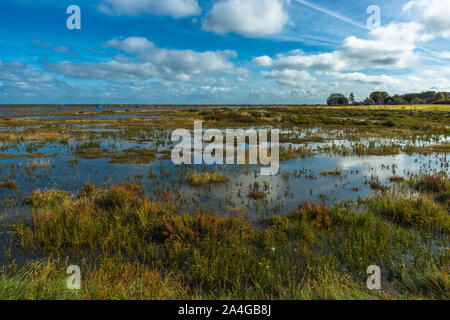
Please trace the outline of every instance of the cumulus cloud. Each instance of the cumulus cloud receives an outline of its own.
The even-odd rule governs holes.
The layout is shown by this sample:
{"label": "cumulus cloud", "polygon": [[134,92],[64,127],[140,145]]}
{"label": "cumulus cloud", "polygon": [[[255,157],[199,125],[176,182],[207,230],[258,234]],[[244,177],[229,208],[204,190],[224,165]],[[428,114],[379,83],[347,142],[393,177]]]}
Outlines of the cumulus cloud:
{"label": "cumulus cloud", "polygon": [[199,52],[191,50],[176,50],[162,49],[155,46],[152,42],[145,38],[130,37],[123,40],[114,39],[107,42],[106,46],[112,47],[131,54],[135,54],[135,57],[128,59],[122,55],[118,55],[116,59],[108,62],[77,63],[68,61],[49,64],[44,67],[48,70],[60,74],[70,78],[85,79],[109,80],[128,79],[147,79],[158,78],[183,82],[204,82],[208,79],[208,75],[235,75],[245,73],[245,70],[238,68],[229,60],[238,56],[236,52],[227,50],[223,51],[213,51]]}
{"label": "cumulus cloud", "polygon": [[[434,52],[423,47],[426,41],[450,36],[449,17],[450,0],[409,0],[402,10],[411,12],[413,23],[392,23],[371,31],[364,37],[349,36],[334,49],[326,52],[306,53],[301,50],[295,50],[272,56],[264,55],[254,58],[253,63],[265,69],[256,77],[235,65],[236,52],[228,50],[205,51],[161,49],[147,38],[135,37],[113,39],[105,43],[103,55],[110,54],[109,59],[83,62],[68,61],[45,64],[41,67],[14,62],[0,60],[0,100],[18,102],[29,97],[29,102],[49,100],[65,102],[71,97],[80,102],[107,101],[118,103],[159,102],[226,103],[316,103],[325,101],[331,92],[355,93],[358,99],[364,99],[372,90],[385,90],[392,94],[427,90],[450,91],[450,68],[444,59],[450,59],[450,51]],[[261,37],[280,33],[289,22],[288,9],[289,0],[215,0],[202,22],[202,29],[222,34],[234,33],[249,37]],[[167,15],[176,18],[199,15],[201,11],[196,0],[100,0],[102,12],[115,15],[131,15],[148,14]],[[63,46],[58,47],[50,42],[36,40],[32,43],[35,48],[45,49],[71,55],[70,48]],[[70,79],[85,79],[91,81],[74,81]]]}
{"label": "cumulus cloud", "polygon": [[367,75],[363,73],[358,72],[350,73],[342,73],[332,72],[330,73],[326,73],[326,75],[334,77],[334,78],[342,81],[355,82],[362,84],[381,85],[383,84],[388,85],[396,85],[402,82],[398,79],[384,74],[378,75]]}
{"label": "cumulus cloud", "polygon": [[[423,51],[430,53],[442,59],[450,58],[449,51],[434,52],[422,47],[425,43],[439,36],[450,37],[450,0],[411,0],[403,7],[403,11],[409,11],[415,15],[413,21],[402,23],[394,23],[371,30],[365,39],[354,36],[347,37],[335,51],[310,54],[300,51],[291,51],[271,57],[265,55],[254,58],[252,63],[273,70],[260,73],[267,79],[273,79],[281,86],[294,88],[307,87],[309,83],[315,83],[314,89],[323,90],[326,94],[339,90],[343,92],[358,92],[362,99],[374,90],[386,90],[393,94],[427,90],[448,91],[450,87],[448,68],[444,65],[434,66],[424,65],[418,52]],[[402,70],[400,74],[391,75],[388,70]],[[314,77],[304,71],[315,70]],[[378,74],[382,69],[384,74]],[[308,75],[313,79],[308,81]]]}
{"label": "cumulus cloud", "polygon": [[50,83],[55,81],[54,77],[43,73],[29,66],[17,61],[12,62],[8,62],[2,63],[0,59],[0,80],[14,84],[21,84],[23,85],[33,83]]}
{"label": "cumulus cloud", "polygon": [[217,32],[215,33],[224,34],[234,32],[249,37],[256,37],[272,35],[280,33],[288,22],[289,18],[286,8],[286,0],[220,0],[214,4],[211,10],[207,15],[203,23],[203,30]]}
{"label": "cumulus cloud", "polygon": [[261,75],[268,79],[275,79],[278,84],[291,87],[301,87],[310,86],[316,83],[316,79],[309,74],[309,73],[305,71],[287,70],[273,70],[269,72],[267,71],[261,71]]}
{"label": "cumulus cloud", "polygon": [[[208,85],[198,85],[190,83],[166,81],[160,82],[156,79],[152,84],[140,79],[130,80],[113,79],[112,73],[109,77],[112,81],[92,81],[85,85],[78,83],[76,85],[66,81],[60,80],[37,67],[31,67],[20,62],[4,62],[0,62],[0,102],[5,103],[73,103],[74,100],[78,103],[153,103],[175,103],[181,101],[185,103],[210,103],[212,99],[220,99],[223,103],[230,102],[236,95],[231,88],[222,86],[227,82],[223,79],[219,78],[209,79]],[[117,72],[139,72],[132,66],[122,66],[116,65],[112,67]],[[79,67],[80,76],[90,68],[99,66],[88,65],[74,66],[64,63],[64,68]],[[103,77],[107,78],[108,70]],[[67,72],[74,73],[75,69]],[[152,71],[144,70],[143,73]]]}
{"label": "cumulus cloud", "polygon": [[7,102],[10,98],[13,103],[19,103],[25,99],[32,97],[35,99],[50,97],[56,97],[57,95],[66,94],[70,86],[52,76],[45,73],[41,70],[22,63],[17,61],[7,62],[0,63],[0,83],[2,83],[0,93],[0,99]]}
{"label": "cumulus cloud", "polygon": [[338,49],[332,52],[309,55],[299,52],[293,51],[286,54],[280,54],[273,60],[269,57],[264,56],[255,58],[254,63],[263,66],[272,66],[277,69],[310,69],[328,71],[359,70],[366,69],[398,69],[405,68],[415,61],[414,51],[419,41],[428,41],[431,37],[429,34],[423,33],[423,26],[414,22],[392,24],[372,30],[369,34],[369,39],[360,39],[354,36],[347,37]]}
{"label": "cumulus cloud", "polygon": [[253,59],[253,63],[264,67],[268,67],[272,66],[273,60],[268,56],[260,56],[262,57],[257,57]]}
{"label": "cumulus cloud", "polygon": [[137,53],[144,52],[151,49],[155,47],[155,46],[152,42],[145,38],[141,37],[129,37],[123,40],[113,39],[107,42],[105,46],[113,47],[120,50],[130,53]]}
{"label": "cumulus cloud", "polygon": [[96,80],[112,80],[135,79],[149,79],[157,76],[158,74],[154,67],[150,64],[122,63],[114,60],[109,62],[101,63],[92,62],[86,63],[78,63],[66,61],[44,65],[45,69],[52,72],[63,75],[69,78]]}
{"label": "cumulus cloud", "polygon": [[439,53],[438,52],[438,56],[441,58],[446,59],[450,59],[450,51],[444,51]]}
{"label": "cumulus cloud", "polygon": [[404,5],[403,10],[406,11],[412,12],[414,15],[419,17],[419,22],[425,26],[426,30],[435,34],[438,34],[449,39],[450,35],[450,1],[446,0],[413,0]]}
{"label": "cumulus cloud", "polygon": [[[425,70],[412,71],[407,73],[396,75],[388,75],[384,74],[376,75],[369,75],[359,72],[349,73],[327,72],[320,75],[326,78],[326,83],[336,82],[340,91],[349,94],[353,92],[357,95],[357,99],[363,100],[373,91],[388,91],[391,95],[398,94],[402,94],[410,92],[420,92],[429,90],[440,91],[450,91],[450,70],[443,67],[436,66],[434,67],[429,67]],[[332,89],[328,88],[326,89],[331,93]]]}
{"label": "cumulus cloud", "polygon": [[112,15],[137,15],[146,13],[149,14],[153,14],[165,16],[170,16],[174,18],[181,18],[199,15],[201,10],[198,4],[197,0],[102,0],[102,1],[98,8],[101,12]]}

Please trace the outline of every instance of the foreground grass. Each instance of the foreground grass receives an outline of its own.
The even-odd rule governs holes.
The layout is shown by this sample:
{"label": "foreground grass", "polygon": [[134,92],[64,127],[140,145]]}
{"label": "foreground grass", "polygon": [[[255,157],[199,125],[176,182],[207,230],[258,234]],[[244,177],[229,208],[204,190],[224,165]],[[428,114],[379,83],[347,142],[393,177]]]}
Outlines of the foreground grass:
{"label": "foreground grass", "polygon": [[[200,288],[190,290],[179,275],[172,273],[163,276],[160,271],[134,263],[119,262],[110,260],[96,266],[82,266],[81,270],[90,270],[85,274],[83,274],[81,291],[69,291],[66,286],[66,275],[62,264],[49,259],[30,261],[26,267],[12,275],[1,275],[0,280],[0,300],[13,299],[17,300],[30,299],[75,300],[130,299],[136,300],[163,299],[184,299],[188,300],[209,299],[232,299],[237,297],[250,299],[261,298],[271,299],[275,297],[254,288],[245,288],[237,295],[230,291],[221,289],[207,291]],[[315,277],[305,278],[304,282],[292,285],[285,293],[276,297],[286,299],[368,299],[389,298],[384,294],[370,291],[347,275],[337,272],[325,271],[321,272],[315,271]]]}
{"label": "foreground grass", "polygon": [[[346,203],[336,204],[331,210],[324,204],[301,204],[296,211],[285,215],[265,218],[255,224],[243,218],[233,217],[220,217],[205,211],[199,211],[192,215],[181,215],[171,202],[150,203],[145,197],[139,183],[125,183],[105,190],[88,184],[76,195],[56,190],[36,192],[26,200],[34,209],[31,223],[19,222],[11,226],[15,242],[23,251],[37,253],[43,258],[29,261],[21,269],[12,264],[0,271],[0,299],[449,299],[449,215],[441,209],[445,206],[427,194],[427,201],[421,203],[417,210],[419,217],[399,214],[415,207],[405,199],[413,200],[406,191],[394,194],[387,191],[357,207]],[[371,291],[366,288],[367,267],[374,264],[379,265],[383,273],[383,291]],[[82,290],[73,292],[65,288],[67,266],[80,265],[82,272]]]}
{"label": "foreground grass", "polygon": [[21,270],[17,270],[12,266],[0,276],[0,300],[13,299],[17,300],[32,299],[49,299],[53,300],[86,299],[157,299],[163,297],[167,299],[185,299],[186,295],[181,287],[177,276],[169,274],[164,276],[159,272],[140,264],[123,262],[106,259],[100,264],[92,266],[82,265],[83,275],[81,291],[72,291],[67,289],[64,268],[70,262],[57,259],[48,258],[30,261]]}
{"label": "foreground grass", "polygon": [[381,215],[394,222],[402,225],[435,230],[448,234],[450,233],[450,220],[448,214],[448,208],[434,201],[429,196],[423,195],[418,196],[414,195],[404,196],[399,196],[395,193],[384,194],[382,197],[375,197],[369,201],[369,206],[374,213]]}

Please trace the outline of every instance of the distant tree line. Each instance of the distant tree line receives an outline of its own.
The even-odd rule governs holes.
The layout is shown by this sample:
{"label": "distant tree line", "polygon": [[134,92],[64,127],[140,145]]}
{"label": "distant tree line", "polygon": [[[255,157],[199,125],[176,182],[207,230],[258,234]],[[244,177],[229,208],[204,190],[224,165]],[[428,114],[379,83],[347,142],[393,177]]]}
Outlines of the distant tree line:
{"label": "distant tree line", "polygon": [[402,95],[398,95],[390,96],[387,92],[381,91],[376,91],[369,94],[371,95],[361,102],[356,101],[353,93],[350,94],[349,99],[344,95],[339,93],[335,93],[329,96],[327,103],[328,105],[333,106],[351,105],[355,106],[368,105],[405,105],[434,104],[450,104],[450,92],[442,92],[428,91],[420,93],[410,93]]}

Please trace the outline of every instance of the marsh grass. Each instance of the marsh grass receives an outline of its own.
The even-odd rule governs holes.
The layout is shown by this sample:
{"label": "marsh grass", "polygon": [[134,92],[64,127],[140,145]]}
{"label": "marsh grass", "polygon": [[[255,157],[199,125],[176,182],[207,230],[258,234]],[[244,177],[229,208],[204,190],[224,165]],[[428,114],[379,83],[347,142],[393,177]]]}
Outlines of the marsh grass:
{"label": "marsh grass", "polygon": [[405,178],[404,178],[400,176],[393,176],[389,178],[389,181],[392,183],[401,183],[405,181]]}
{"label": "marsh grass", "polygon": [[9,180],[9,181],[0,182],[0,188],[13,189],[17,189],[19,185],[17,181],[13,180]]}
{"label": "marsh grass", "polygon": [[56,157],[56,155],[53,155],[41,153],[29,153],[27,154],[0,154],[0,159],[4,160],[7,159],[28,158],[49,158]]}
{"label": "marsh grass", "polygon": [[279,151],[279,157],[280,161],[286,161],[299,158],[299,157],[303,158],[310,157],[314,155],[314,152],[309,147],[305,146],[294,146],[290,145],[288,146],[280,146]]}
{"label": "marsh grass", "polygon": [[117,163],[121,164],[126,163],[132,163],[140,165],[149,163],[153,162],[156,158],[156,150],[139,149],[135,148],[131,148],[122,151],[121,153],[116,153],[111,155],[110,163]]}
{"label": "marsh grass", "polygon": [[[16,223],[13,232],[15,242],[24,250],[33,250],[48,256],[44,259],[31,261],[18,270],[11,266],[0,273],[1,298],[50,299],[57,298],[76,299],[295,299],[448,299],[448,251],[432,250],[430,241],[418,235],[410,226],[426,230],[430,228],[447,235],[449,222],[448,213],[432,202],[407,202],[402,195],[384,194],[371,200],[362,210],[345,203],[335,205],[331,210],[326,204],[306,203],[299,205],[297,210],[288,214],[263,218],[256,224],[239,217],[221,217],[202,209],[192,215],[181,214],[168,202],[151,202],[146,199],[139,183],[125,183],[106,189],[87,184],[77,195],[54,190],[37,192],[29,198],[34,210],[31,224]],[[83,272],[83,290],[73,293],[64,288],[65,271],[69,262],[62,259],[68,255],[82,267]],[[382,292],[369,291],[365,285],[367,265],[381,265],[385,279]],[[410,220],[410,208],[417,209]]]}
{"label": "marsh grass", "polygon": [[195,186],[203,186],[211,184],[224,183],[230,182],[229,181],[229,177],[220,174],[216,172],[212,172],[214,173],[188,173],[186,177],[186,180],[190,185]]}
{"label": "marsh grass", "polygon": [[321,172],[321,175],[326,177],[329,176],[340,177],[342,175],[342,171],[341,171],[337,169],[333,170],[334,171],[329,171],[326,169]]}
{"label": "marsh grass", "polygon": [[156,150],[150,150],[137,148],[133,148],[125,149],[121,151],[115,151],[107,149],[102,147],[100,141],[87,141],[89,142],[80,143],[75,147],[74,154],[84,159],[88,159],[109,158],[111,163],[123,164],[127,163],[131,163],[139,165],[147,164],[155,160],[157,154]]}
{"label": "marsh grass", "polygon": [[383,192],[389,189],[388,187],[383,185],[376,181],[374,181],[369,184],[371,189],[374,190],[381,191]]}
{"label": "marsh grass", "polygon": [[327,139],[321,136],[313,136],[301,137],[297,137],[293,135],[281,134],[278,142],[283,143],[303,144],[308,143],[322,143],[327,141]]}
{"label": "marsh grass", "polygon": [[0,271],[0,299],[27,300],[77,300],[81,299],[94,300],[111,299],[115,300],[126,299],[141,300],[164,299],[189,299],[180,283],[179,276],[170,273],[162,274],[158,271],[136,262],[130,263],[125,260],[109,258],[103,259],[95,265],[80,261],[79,264],[82,271],[82,288],[78,291],[68,290],[66,286],[67,275],[65,270],[70,263],[67,259],[55,258],[50,257],[37,260],[30,260],[21,269],[14,265]]}
{"label": "marsh grass", "polygon": [[450,233],[450,219],[447,208],[441,204],[436,202],[432,197],[426,194],[422,194],[418,195],[406,192],[391,191],[393,192],[384,192],[382,196],[375,196],[368,201],[368,207],[376,214],[384,217],[394,222],[404,226],[410,226],[421,229],[436,230],[448,234]]}
{"label": "marsh grass", "polygon": [[442,174],[436,175],[417,175],[410,178],[408,182],[411,187],[420,192],[428,193],[438,201],[446,205],[450,209],[450,177],[446,174]]}
{"label": "marsh grass", "polygon": [[104,148],[101,147],[101,142],[97,141],[86,141],[88,142],[81,143],[75,146],[75,148],[74,153],[81,158],[86,159],[92,159],[103,158],[107,156],[108,150]]}
{"label": "marsh grass", "polygon": [[266,198],[266,193],[261,191],[255,190],[250,190],[248,194],[248,198],[255,200],[258,200]]}
{"label": "marsh grass", "polygon": [[[101,188],[87,183],[78,193],[55,189],[36,191],[24,199],[13,200],[31,207],[31,220],[13,220],[7,227],[7,235],[23,253],[41,257],[28,259],[25,265],[17,266],[14,261],[0,269],[0,299],[444,299],[449,300],[449,197],[448,162],[442,161],[443,174],[405,176],[405,181],[396,176],[389,180],[395,183],[391,190],[379,184],[371,186],[384,192],[353,204],[346,202],[301,204],[293,211],[277,216],[261,216],[258,221],[249,221],[246,216],[222,214],[221,209],[196,209],[193,214],[186,214],[174,199],[180,195],[163,186],[170,175],[162,170],[160,179],[151,171],[148,178],[158,185],[158,193],[152,198],[139,182],[130,182]],[[449,143],[437,143],[450,135],[448,106],[362,107],[329,108],[325,107],[290,106],[273,108],[238,110],[223,109],[211,110],[194,109],[163,113],[159,111],[143,113],[128,110],[114,112],[115,119],[84,119],[104,112],[86,112],[76,119],[56,120],[0,118],[0,126],[11,130],[0,133],[2,159],[51,157],[39,152],[39,148],[50,141],[77,158],[94,159],[101,157],[116,163],[145,164],[155,160],[159,147],[167,147],[168,132],[172,129],[186,127],[196,119],[208,119],[207,127],[216,128],[275,127],[294,132],[280,137],[283,142],[304,145],[280,147],[280,161],[324,153],[344,155],[375,155],[448,153]],[[216,173],[180,172],[179,181],[198,187],[229,182],[229,177]],[[82,290],[73,293],[65,287],[67,265],[78,264],[82,271]],[[264,205],[271,195],[271,189],[252,184],[241,200]],[[383,275],[383,291],[369,291],[366,286],[367,266],[380,265]],[[151,149],[117,149],[103,147],[101,141],[108,140],[152,144]],[[332,139],[350,141],[349,145],[328,144],[313,148],[306,143],[324,143]],[[31,159],[26,165],[27,172],[51,164]],[[23,155],[11,154],[23,145],[29,154]],[[314,179],[313,174],[303,170],[301,176]],[[16,167],[3,167],[13,176]],[[170,160],[168,152],[160,151],[163,159]],[[429,146],[416,144],[416,140],[430,142]],[[365,138],[376,138],[375,142],[361,142]],[[325,173],[338,177],[340,170]],[[296,135],[302,130],[309,130],[304,136]],[[139,117],[154,114],[160,118]],[[406,140],[407,144],[397,143],[398,139]],[[137,117],[120,118],[124,114]],[[69,141],[77,144],[69,148]]]}

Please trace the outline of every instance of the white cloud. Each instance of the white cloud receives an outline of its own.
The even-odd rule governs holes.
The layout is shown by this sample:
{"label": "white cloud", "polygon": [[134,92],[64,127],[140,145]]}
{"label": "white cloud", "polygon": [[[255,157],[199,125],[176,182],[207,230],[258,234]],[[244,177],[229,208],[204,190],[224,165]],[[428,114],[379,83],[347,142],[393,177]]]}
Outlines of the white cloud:
{"label": "white cloud", "polygon": [[[276,60],[272,61],[272,66],[278,69],[304,69],[327,70],[339,70],[343,69],[346,65],[342,62],[339,61],[339,53],[335,52],[331,53],[324,53],[313,55],[278,55]],[[261,63],[261,60],[255,59],[256,63]]]}
{"label": "white cloud", "polygon": [[316,83],[316,79],[309,74],[309,73],[305,71],[287,70],[273,70],[269,72],[267,71],[262,71],[261,74],[264,77],[268,79],[275,79],[277,83],[284,86],[295,87],[303,87],[307,86],[310,87]]}
{"label": "white cloud", "polygon": [[423,27],[415,22],[405,23],[391,24],[387,26],[378,28],[369,33],[369,39],[362,39],[352,36],[346,38],[338,49],[332,52],[309,55],[293,51],[286,54],[278,55],[276,59],[272,61],[269,57],[264,56],[255,58],[254,63],[263,66],[272,66],[277,69],[309,69],[329,71],[357,70],[368,69],[398,69],[405,68],[412,64],[415,60],[414,51],[418,42],[430,40],[431,36],[423,32]]}
{"label": "white cloud", "polygon": [[403,10],[406,11],[413,12],[414,15],[419,17],[419,22],[424,24],[427,31],[437,34],[444,36],[442,37],[450,38],[450,0],[413,0],[404,5]]}
{"label": "white cloud", "polygon": [[356,93],[358,97],[362,100],[372,92],[377,90],[386,91],[392,95],[397,94],[401,94],[413,92],[421,92],[430,90],[439,91],[450,91],[450,81],[448,76],[450,75],[450,69],[446,70],[446,67],[430,67],[425,70],[414,71],[407,73],[394,76],[382,74],[378,75],[368,75],[359,72],[351,73],[328,72],[321,75],[328,77],[326,81],[329,83],[336,80],[339,85],[339,90],[348,94],[352,92]]}
{"label": "white cloud", "polygon": [[166,16],[170,16],[174,18],[181,18],[200,15],[201,10],[198,4],[197,0],[102,0],[102,1],[98,8],[101,12],[112,15],[137,15],[146,13]]}
{"label": "white cloud", "polygon": [[[237,68],[230,60],[238,56],[235,51],[215,51],[199,52],[191,50],[172,50],[157,48],[152,42],[145,38],[130,37],[123,40],[114,39],[107,42],[106,46],[113,47],[136,56],[132,58],[119,55],[114,60],[107,62],[77,63],[67,61],[45,65],[46,69],[71,78],[84,79],[110,80],[141,79],[161,78],[167,80],[202,83],[207,81],[211,84],[211,76],[244,74],[245,70]],[[223,81],[218,78],[217,82]]]}
{"label": "white cloud", "polygon": [[143,52],[147,50],[149,50],[155,47],[155,46],[152,42],[145,38],[141,37],[129,37],[123,40],[113,39],[107,42],[106,45],[107,46],[113,47],[129,53],[136,53]]}
{"label": "white cloud", "polygon": [[0,63],[0,83],[2,83],[2,90],[0,90],[0,101],[11,101],[14,103],[19,103],[25,99],[32,97],[36,100],[33,101],[39,101],[48,97],[55,97],[62,94],[67,94],[71,87],[66,83],[58,80],[54,77],[45,73],[38,68],[35,68],[17,61]]}
{"label": "white cloud", "polygon": [[285,0],[218,0],[207,15],[203,24],[203,30],[209,31],[213,31],[220,34],[224,34],[234,32],[249,37],[256,37],[272,35],[282,32],[284,27],[289,22],[289,17],[286,8]]}
{"label": "white cloud", "polygon": [[128,79],[149,79],[157,76],[159,74],[154,67],[150,64],[122,63],[114,60],[104,63],[97,63],[93,62],[83,63],[78,63],[66,61],[50,64],[43,66],[49,71],[54,72],[70,78],[97,80],[111,80],[109,81]]}
{"label": "white cloud", "polygon": [[440,58],[446,59],[450,59],[450,51],[443,51],[445,52],[440,52],[439,55]]}
{"label": "white cloud", "polygon": [[[42,69],[26,65],[20,62],[2,62],[0,66],[0,102],[5,103],[144,103],[181,103],[210,103],[218,99],[223,103],[231,103],[232,99],[236,98],[236,92],[234,88],[228,87],[225,79],[215,77],[207,79],[207,84],[197,84],[169,81],[159,82],[155,80],[151,82],[136,78],[132,80],[116,78],[115,75],[128,73],[128,77],[133,73],[139,76],[138,69],[142,69],[141,74],[145,76],[151,75],[152,70],[141,65],[128,65],[112,64],[104,67],[104,78],[110,77],[110,81],[90,81],[84,85],[80,83],[72,84],[45,73]],[[96,78],[91,76],[101,72],[98,64],[78,64],[64,63],[59,68],[67,68],[67,72],[72,73],[80,72],[80,76],[89,76],[88,80]]]}
{"label": "white cloud", "polygon": [[2,63],[0,59],[0,80],[6,82],[18,84],[41,83],[50,83],[55,81],[54,77],[43,73],[36,69],[34,69],[27,65],[20,62],[8,62]]}
{"label": "white cloud", "polygon": [[358,72],[350,73],[342,73],[333,72],[325,74],[335,78],[339,80],[359,83],[363,84],[382,85],[382,84],[389,85],[396,85],[402,82],[398,79],[384,74],[378,75],[367,75],[363,73]]}
{"label": "white cloud", "polygon": [[262,57],[258,57],[254,59],[253,58],[253,63],[264,67],[268,67],[272,66],[273,62],[273,60],[268,56],[260,56]]}
{"label": "white cloud", "polygon": [[[254,58],[253,63],[273,70],[260,73],[267,79],[273,79],[280,85],[293,88],[308,88],[309,84],[313,82],[312,89],[327,93],[336,90],[348,93],[357,92],[359,96],[364,97],[374,90],[386,90],[393,94],[430,90],[441,91],[448,91],[450,87],[449,70],[445,65],[445,61],[441,61],[438,65],[424,65],[418,49],[430,53],[434,52],[422,47],[427,42],[434,39],[438,35],[446,36],[450,19],[448,11],[450,4],[449,0],[417,0],[405,5],[404,10],[419,9],[420,16],[413,21],[405,23],[392,23],[370,31],[365,39],[352,36],[347,37],[335,51],[307,54],[300,50],[279,54],[274,57],[262,56]],[[441,51],[433,54],[442,59],[450,58],[449,52]],[[305,70],[315,70],[315,77],[308,81],[308,73],[304,74]],[[395,75],[385,72],[381,74],[380,70],[402,70]],[[369,69],[371,74],[366,74]]]}

